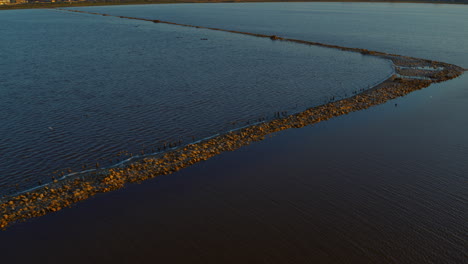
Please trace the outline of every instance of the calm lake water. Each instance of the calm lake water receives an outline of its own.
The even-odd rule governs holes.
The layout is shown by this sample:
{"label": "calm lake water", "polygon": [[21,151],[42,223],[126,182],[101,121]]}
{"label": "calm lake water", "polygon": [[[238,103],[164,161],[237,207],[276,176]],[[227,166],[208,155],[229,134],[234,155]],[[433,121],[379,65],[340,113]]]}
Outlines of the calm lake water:
{"label": "calm lake water", "polygon": [[198,139],[237,127],[262,117],[271,118],[278,111],[299,111],[311,106],[323,104],[331,97],[345,97],[360,89],[365,89],[387,78],[393,71],[389,61],[353,53],[289,43],[279,43],[266,39],[147,22],[47,10],[2,11],[0,18],[2,39],[0,61],[0,158],[0,194],[21,190],[51,181],[52,172],[69,168],[77,172],[85,165],[95,167],[96,162],[104,166],[118,162],[117,152],[124,151],[138,154],[142,151],[154,152],[165,143]]}
{"label": "calm lake water", "polygon": [[[18,225],[0,234],[1,255],[4,260],[19,263],[43,262],[52,263],[76,263],[95,262],[104,263],[161,261],[171,263],[465,263],[468,258],[467,246],[468,192],[467,176],[468,168],[468,78],[466,74],[457,79],[434,85],[388,103],[305,128],[284,131],[266,140],[195,165],[172,175],[162,177],[115,192],[102,195],[67,210]],[[83,9],[129,16],[149,17],[178,22],[211,26],[263,33],[278,31],[278,35],[370,49],[444,61],[468,67],[468,38],[464,29],[453,29],[467,23],[468,11],[465,6],[443,5],[332,3],[264,3],[256,4],[163,5],[89,8]],[[180,20],[164,18],[163,14],[175,16],[177,10]],[[308,23],[307,17],[312,20],[321,17],[321,24]],[[272,43],[260,41],[262,50]],[[249,38],[250,46],[258,40]],[[231,37],[227,34],[220,37],[224,40]],[[301,49],[295,44],[290,50]],[[443,29],[440,25],[453,25]]]}

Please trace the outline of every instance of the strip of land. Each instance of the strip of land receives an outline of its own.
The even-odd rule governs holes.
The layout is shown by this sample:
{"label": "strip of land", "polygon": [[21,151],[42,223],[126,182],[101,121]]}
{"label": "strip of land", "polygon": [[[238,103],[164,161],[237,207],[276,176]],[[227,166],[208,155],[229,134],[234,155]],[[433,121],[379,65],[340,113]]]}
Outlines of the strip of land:
{"label": "strip of land", "polygon": [[411,0],[407,1],[403,0],[372,0],[368,1],[362,0],[295,0],[291,1],[283,0],[133,0],[97,1],[57,1],[53,2],[41,1],[36,1],[16,3],[4,2],[0,1],[0,10],[19,9],[51,8],[68,7],[98,6],[119,5],[130,5],[153,4],[201,3],[244,3],[267,2],[352,2],[375,3],[420,3],[443,4],[468,4],[468,0],[419,0]]}
{"label": "strip of land", "polygon": [[[4,229],[13,223],[57,211],[97,194],[119,189],[124,187],[126,183],[139,182],[162,175],[167,175],[201,161],[206,160],[225,151],[232,151],[257,141],[261,141],[267,135],[290,128],[298,128],[310,125],[336,117],[384,103],[388,101],[426,87],[433,83],[441,82],[458,77],[466,70],[458,66],[446,63],[356,48],[351,48],[275,36],[189,25],[163,21],[121,16],[113,16],[123,19],[139,20],[154,23],[158,23],[220,31],[270,39],[274,41],[284,41],[307,45],[311,45],[337,49],[349,52],[358,52],[367,56],[376,56],[393,62],[397,75],[392,76],[379,85],[348,98],[337,101],[331,101],[326,104],[308,109],[302,112],[287,116],[280,113],[272,120],[261,120],[249,126],[233,130],[225,134],[211,137],[207,139],[181,146],[172,146],[169,150],[129,162],[110,168],[75,174],[60,181],[57,180],[45,186],[26,193],[3,198],[0,202],[0,228]],[[74,10],[63,9],[63,11],[105,16],[112,15]]]}

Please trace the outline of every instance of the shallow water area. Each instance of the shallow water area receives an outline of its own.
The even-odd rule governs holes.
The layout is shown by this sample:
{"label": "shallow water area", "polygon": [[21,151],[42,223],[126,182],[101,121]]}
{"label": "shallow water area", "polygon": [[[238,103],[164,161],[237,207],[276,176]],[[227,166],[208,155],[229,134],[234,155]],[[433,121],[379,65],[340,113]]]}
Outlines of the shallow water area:
{"label": "shallow water area", "polygon": [[354,53],[274,41],[247,36],[116,18],[72,13],[54,10],[2,11],[0,22],[5,26],[2,30],[3,43],[0,64],[0,117],[2,121],[0,147],[3,165],[0,169],[0,194],[13,193],[45,183],[60,176],[52,173],[69,168],[73,172],[117,163],[128,157],[127,153],[154,152],[164,144],[201,138],[247,124],[260,118],[271,118],[278,111],[293,112],[351,95],[355,91],[369,88],[387,78],[394,71],[389,61]]}

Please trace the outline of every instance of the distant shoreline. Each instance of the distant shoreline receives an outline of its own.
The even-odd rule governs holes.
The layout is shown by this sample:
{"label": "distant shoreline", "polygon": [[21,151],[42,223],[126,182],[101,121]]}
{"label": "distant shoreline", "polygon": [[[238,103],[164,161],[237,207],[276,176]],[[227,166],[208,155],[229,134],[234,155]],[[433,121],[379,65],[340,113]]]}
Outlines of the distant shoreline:
{"label": "distant shoreline", "polygon": [[410,3],[433,4],[451,4],[466,5],[468,4],[468,0],[463,0],[463,2],[456,2],[443,0],[441,1],[397,1],[379,1],[349,0],[295,0],[291,1],[283,0],[214,0],[199,0],[201,1],[193,0],[149,0],[147,1],[141,0],[136,1],[120,2],[74,2],[68,3],[64,2],[58,3],[32,3],[20,4],[0,5],[0,10],[25,9],[44,9],[62,7],[74,7],[97,6],[122,5],[133,5],[156,4],[177,4],[200,3],[267,3],[265,2],[274,3],[296,2],[303,3],[307,2],[314,3]]}

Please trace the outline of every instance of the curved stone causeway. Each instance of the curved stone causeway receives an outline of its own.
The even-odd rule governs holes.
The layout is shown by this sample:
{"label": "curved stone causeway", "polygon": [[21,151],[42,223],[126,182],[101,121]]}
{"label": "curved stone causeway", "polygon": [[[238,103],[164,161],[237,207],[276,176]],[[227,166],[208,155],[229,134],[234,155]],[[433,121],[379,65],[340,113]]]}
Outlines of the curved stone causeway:
{"label": "curved stone causeway", "polygon": [[[260,118],[243,127],[238,128],[201,140],[187,144],[178,141],[167,144],[160,150],[152,153],[139,155],[120,162],[115,165],[104,168],[90,169],[83,173],[64,175],[52,183],[32,189],[28,192],[2,199],[0,206],[0,227],[5,228],[12,223],[56,211],[88,198],[98,193],[107,192],[121,188],[128,182],[138,182],[161,175],[169,174],[196,163],[210,158],[225,151],[231,151],[256,141],[263,140],[266,135],[290,128],[298,128],[320,122],[338,116],[368,108],[426,87],[432,83],[446,81],[460,75],[466,70],[458,66],[445,63],[361,49],[342,47],[281,37],[226,30],[214,28],[204,28],[214,30],[266,38],[280,42],[290,42],[337,49],[345,51],[358,52],[364,55],[378,57],[392,62],[398,75],[394,74],[379,84],[371,88],[354,91],[348,98],[328,98],[330,102],[294,113],[276,112],[272,118]],[[141,20],[153,23],[163,23],[187,27],[203,28],[197,26],[178,24],[170,22],[157,20],[150,20],[128,17],[119,17],[123,19]],[[106,14],[90,13],[94,15],[110,16]],[[70,12],[84,13],[88,12],[66,10]]]}
{"label": "curved stone causeway", "polygon": [[247,125],[258,120],[274,118],[276,112],[295,113],[327,102],[332,98],[341,99],[381,82],[394,72],[391,61],[369,56],[320,47],[301,45],[245,35],[135,20],[60,11],[36,10],[1,11],[0,23],[6,27],[0,31],[8,45],[0,56],[0,135],[0,154],[3,165],[0,169],[0,195],[9,195],[47,183],[70,170],[74,172],[100,167],[107,167],[127,159],[132,154],[153,153],[167,145],[181,140],[186,143]]}

